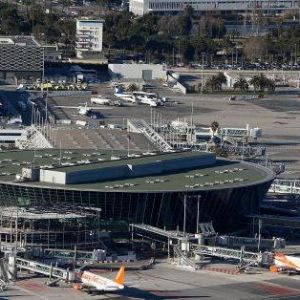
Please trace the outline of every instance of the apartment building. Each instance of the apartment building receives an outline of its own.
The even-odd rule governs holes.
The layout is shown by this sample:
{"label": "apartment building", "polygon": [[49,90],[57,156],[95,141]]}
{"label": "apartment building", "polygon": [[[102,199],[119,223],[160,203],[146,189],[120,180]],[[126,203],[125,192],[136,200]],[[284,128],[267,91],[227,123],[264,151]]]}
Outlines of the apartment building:
{"label": "apartment building", "polygon": [[104,20],[98,20],[78,19],[76,22],[76,56],[81,59],[88,58],[95,58],[99,57],[102,51],[103,28]]}

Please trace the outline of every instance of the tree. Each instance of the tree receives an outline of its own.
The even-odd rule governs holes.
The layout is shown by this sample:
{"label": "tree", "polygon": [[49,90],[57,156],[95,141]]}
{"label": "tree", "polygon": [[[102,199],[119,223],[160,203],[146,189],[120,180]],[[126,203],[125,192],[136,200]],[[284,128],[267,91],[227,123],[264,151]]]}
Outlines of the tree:
{"label": "tree", "polygon": [[133,92],[138,90],[138,87],[133,83],[131,84],[127,87],[127,91],[129,92]]}
{"label": "tree", "polygon": [[215,92],[218,88],[218,81],[216,76],[214,75],[213,75],[207,79],[205,84],[205,88],[211,92]]}
{"label": "tree", "polygon": [[225,35],[226,31],[225,24],[224,26],[224,21],[219,18],[217,19],[211,16],[202,16],[198,24],[198,34],[200,34],[209,38],[221,38]]}
{"label": "tree", "polygon": [[71,0],[60,0],[60,4],[62,5],[62,9],[61,12],[64,13],[65,8],[70,6],[71,4]]}
{"label": "tree", "polygon": [[269,79],[263,74],[261,73],[260,75],[256,75],[250,80],[250,84],[252,84],[254,88],[255,91],[258,90],[262,92],[266,89],[268,89],[269,92],[274,92],[275,88],[275,83],[273,80]]}
{"label": "tree", "polygon": [[250,84],[253,85],[254,91],[259,90],[257,89],[261,89],[261,83],[260,76],[256,75],[252,77],[250,81]]}
{"label": "tree", "polygon": [[98,12],[99,14],[107,8],[109,4],[109,0],[95,0],[96,7],[98,8]]}
{"label": "tree", "polygon": [[276,85],[274,81],[275,80],[270,80],[269,78],[266,86],[266,87],[269,93],[273,93],[275,91]]}
{"label": "tree", "polygon": [[215,151],[216,156],[221,157],[228,157],[228,152],[223,148],[219,146],[215,146],[211,149],[214,153]]}
{"label": "tree", "polygon": [[5,4],[1,4],[0,9],[0,31],[5,34],[8,35],[12,34],[13,35],[20,34],[20,25],[23,21],[19,15],[17,9],[11,5]]}
{"label": "tree", "polygon": [[184,11],[180,14],[178,15],[177,20],[177,25],[178,35],[182,35],[185,36],[189,35],[193,25],[192,21],[193,9],[192,7],[188,6],[187,6]]}
{"label": "tree", "polygon": [[206,89],[207,89],[212,92],[218,91],[222,90],[222,84],[225,84],[227,81],[225,76],[223,72],[222,74],[221,72],[216,75],[212,75],[206,82]]}
{"label": "tree", "polygon": [[239,89],[241,91],[245,91],[249,89],[249,85],[247,81],[243,78],[239,78],[233,85],[234,90]]}
{"label": "tree", "polygon": [[219,123],[218,122],[214,120],[214,122],[213,120],[210,126],[213,133],[214,134],[218,131],[219,127]]}
{"label": "tree", "polygon": [[222,84],[226,84],[227,82],[227,80],[224,74],[225,73],[219,72],[216,77],[217,77],[218,83],[221,91],[222,87]]}
{"label": "tree", "polygon": [[270,46],[268,43],[266,38],[262,37],[250,37],[244,42],[243,46],[243,50],[244,54],[248,60],[249,59],[252,63],[258,59],[263,59],[268,53],[269,48],[270,50]]}
{"label": "tree", "polygon": [[193,46],[189,43],[185,43],[183,44],[182,53],[182,59],[185,64],[186,64],[193,60],[195,52],[195,50]]}

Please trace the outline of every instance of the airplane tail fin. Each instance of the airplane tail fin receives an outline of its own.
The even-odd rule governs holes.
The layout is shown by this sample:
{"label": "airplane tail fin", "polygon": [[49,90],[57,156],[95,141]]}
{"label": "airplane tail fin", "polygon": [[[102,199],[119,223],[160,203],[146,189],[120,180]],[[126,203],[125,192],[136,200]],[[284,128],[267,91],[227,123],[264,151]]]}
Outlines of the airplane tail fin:
{"label": "airplane tail fin", "polygon": [[125,267],[123,266],[121,266],[114,280],[114,282],[118,283],[119,284],[123,285],[125,281]]}

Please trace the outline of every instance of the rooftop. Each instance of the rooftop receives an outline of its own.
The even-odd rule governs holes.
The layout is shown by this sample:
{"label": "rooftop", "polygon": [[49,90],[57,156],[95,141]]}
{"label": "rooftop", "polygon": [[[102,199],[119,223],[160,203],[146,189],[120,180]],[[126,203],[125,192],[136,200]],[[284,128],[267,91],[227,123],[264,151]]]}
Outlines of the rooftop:
{"label": "rooftop", "polygon": [[43,67],[43,49],[32,36],[0,36],[0,71],[14,71],[23,72],[28,71],[41,72]]}
{"label": "rooftop", "polygon": [[[178,159],[183,157],[195,157],[201,155],[205,155],[208,153],[192,152],[185,152],[184,155],[181,153],[164,153],[156,155],[149,155],[143,156],[142,154],[136,153],[130,154],[131,157],[126,157],[127,153],[124,153],[118,156],[118,152],[117,150],[112,160],[108,157],[103,158],[103,161],[100,161],[88,164],[84,164],[72,166],[61,167],[56,170],[64,172],[69,172],[81,170],[88,170],[98,168],[103,168],[122,165],[127,164],[132,164],[136,165],[160,161],[164,161],[168,159]],[[101,157],[101,153],[98,159],[102,159]],[[106,152],[104,155],[109,153]]]}
{"label": "rooftop", "polygon": [[96,19],[98,20],[92,19],[77,19],[78,22],[82,22],[93,23],[103,23],[106,21],[103,19]]}
{"label": "rooftop", "polygon": [[19,36],[0,36],[0,44],[3,45],[12,45],[27,46],[40,47],[40,45],[35,39],[33,36],[27,36],[21,35]]}
{"label": "rooftop", "polygon": [[[46,149],[48,150],[30,151],[13,151],[0,153],[0,182],[8,182],[15,184],[43,187],[53,187],[65,189],[69,189],[102,191],[130,191],[134,192],[147,191],[151,192],[160,191],[193,191],[198,190],[221,189],[255,184],[266,181],[272,180],[274,175],[271,171],[263,167],[245,162],[241,162],[218,159],[215,165],[189,170],[182,170],[165,174],[156,175],[105,181],[80,184],[69,184],[65,185],[34,181],[32,182],[16,182],[16,174],[20,174],[23,167],[34,165],[39,165],[45,169],[54,169],[58,171],[84,170],[94,168],[98,165],[102,167],[124,164],[132,162],[136,163],[150,161],[163,160],[166,154],[133,158],[125,158],[121,160],[110,160],[119,157],[126,157],[127,151],[91,150],[62,150],[60,155],[59,149]],[[199,155],[199,152],[185,152],[187,156]],[[171,153],[167,156],[177,158],[178,153]],[[59,165],[61,155],[61,168]]]}

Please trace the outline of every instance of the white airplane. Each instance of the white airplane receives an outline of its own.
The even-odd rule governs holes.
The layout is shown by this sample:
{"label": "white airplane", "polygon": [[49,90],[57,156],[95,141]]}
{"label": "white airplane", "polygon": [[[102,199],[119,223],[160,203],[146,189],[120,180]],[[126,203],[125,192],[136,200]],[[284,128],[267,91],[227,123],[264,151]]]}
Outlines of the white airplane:
{"label": "white airplane", "polygon": [[135,97],[131,94],[129,93],[117,92],[113,94],[115,95],[114,96],[123,100],[126,101],[130,102],[135,103],[136,101]]}
{"label": "white airplane", "polygon": [[300,272],[300,257],[293,256],[282,254],[284,253],[275,253],[274,260],[276,271],[281,271],[289,270],[293,271]]}
{"label": "white airplane", "polygon": [[112,101],[110,99],[102,97],[103,96],[97,95],[99,96],[93,97],[91,99],[91,103],[93,104],[106,105],[110,105]]}
{"label": "white airplane", "polygon": [[89,107],[87,103],[87,101],[83,107],[82,105],[76,106],[66,106],[62,105],[60,106],[56,106],[54,107],[60,108],[77,109],[79,115],[89,115],[94,110],[99,110],[110,109],[112,108],[104,107]]}
{"label": "white airplane", "polygon": [[81,277],[81,281],[82,283],[80,286],[76,285],[73,287],[77,289],[82,289],[86,288],[90,291],[101,292],[111,292],[124,289],[125,275],[125,267],[121,266],[114,280],[109,279],[91,272],[85,271],[83,273]]}
{"label": "white airplane", "polygon": [[162,104],[160,100],[157,95],[158,94],[145,92],[139,91],[136,92],[133,92],[133,96],[136,98],[137,102],[143,104],[148,105],[152,107],[156,107],[162,105]]}

